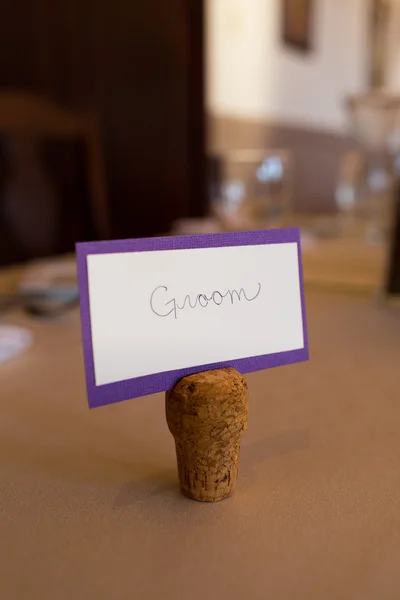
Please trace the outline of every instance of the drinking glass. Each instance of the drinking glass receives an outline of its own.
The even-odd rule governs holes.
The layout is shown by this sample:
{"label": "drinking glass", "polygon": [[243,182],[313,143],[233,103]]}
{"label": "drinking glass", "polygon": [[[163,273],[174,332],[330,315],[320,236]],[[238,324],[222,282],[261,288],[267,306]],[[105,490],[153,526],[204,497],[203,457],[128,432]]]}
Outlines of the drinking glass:
{"label": "drinking glass", "polygon": [[356,220],[362,230],[363,239],[368,242],[378,243],[387,241],[390,229],[393,206],[394,186],[396,178],[396,165],[400,149],[399,136],[400,97],[388,94],[382,91],[377,91],[349,98],[348,103],[351,130],[359,145],[359,154],[362,163],[357,180],[352,182],[348,181],[346,186],[343,181],[338,188],[336,198],[340,213],[352,217],[353,224]]}
{"label": "drinking glass", "polygon": [[281,227],[285,219],[290,213],[292,201],[292,159],[289,150],[244,150],[225,153],[217,158],[218,172],[211,184],[211,195],[213,211],[223,223],[225,229],[230,230],[259,229]]}

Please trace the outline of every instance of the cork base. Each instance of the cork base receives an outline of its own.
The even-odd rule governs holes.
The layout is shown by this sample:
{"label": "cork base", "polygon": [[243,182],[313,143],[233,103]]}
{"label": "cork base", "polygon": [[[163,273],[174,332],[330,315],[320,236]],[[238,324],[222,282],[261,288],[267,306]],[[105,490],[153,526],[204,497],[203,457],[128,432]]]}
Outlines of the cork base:
{"label": "cork base", "polygon": [[232,495],[237,481],[241,438],[247,427],[248,395],[247,386],[243,376],[234,369],[221,369],[192,375],[182,379],[173,390],[166,393],[166,414],[168,426],[175,440],[180,488],[183,494],[192,499],[205,502],[215,502]]}
{"label": "cork base", "polygon": [[230,467],[221,472],[216,470],[198,469],[188,470],[184,463],[185,457],[179,456],[182,454],[178,448],[176,449],[178,466],[178,473],[180,485],[180,490],[182,494],[194,500],[205,502],[216,502],[228,497],[232,494],[235,488],[238,477],[239,457],[240,447],[238,447],[236,455],[232,459]]}

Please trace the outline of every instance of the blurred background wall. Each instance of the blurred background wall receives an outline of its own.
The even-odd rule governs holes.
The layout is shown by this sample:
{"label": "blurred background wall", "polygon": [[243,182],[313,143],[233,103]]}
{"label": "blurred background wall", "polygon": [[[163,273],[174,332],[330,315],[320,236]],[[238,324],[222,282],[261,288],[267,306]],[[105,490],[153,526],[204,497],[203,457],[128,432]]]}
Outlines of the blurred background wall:
{"label": "blurred background wall", "polygon": [[213,115],[227,115],[245,119],[270,120],[338,131],[343,129],[345,115],[341,104],[346,94],[364,91],[367,77],[369,14],[367,8],[368,0],[316,0],[312,26],[312,46],[309,54],[303,55],[292,51],[283,45],[280,38],[281,28],[281,3],[269,0],[207,0],[207,33],[208,37],[207,56],[207,107]]}
{"label": "blurred background wall", "polygon": [[383,41],[385,49],[386,83],[387,87],[394,90],[398,90],[400,86],[400,46],[399,42],[400,38],[400,0],[389,0],[390,14],[387,19],[386,34],[384,41]]}
{"label": "blurred background wall", "polygon": [[265,0],[207,0],[207,106],[209,114],[210,147],[215,151],[237,148],[283,147],[291,149],[295,156],[295,207],[300,210],[331,211],[334,207],[334,190],[341,156],[351,143],[346,137],[344,101],[347,95],[363,91],[368,81],[371,4],[370,0],[315,0],[313,4],[311,30],[311,48],[304,54],[282,44],[282,18],[283,2]]}

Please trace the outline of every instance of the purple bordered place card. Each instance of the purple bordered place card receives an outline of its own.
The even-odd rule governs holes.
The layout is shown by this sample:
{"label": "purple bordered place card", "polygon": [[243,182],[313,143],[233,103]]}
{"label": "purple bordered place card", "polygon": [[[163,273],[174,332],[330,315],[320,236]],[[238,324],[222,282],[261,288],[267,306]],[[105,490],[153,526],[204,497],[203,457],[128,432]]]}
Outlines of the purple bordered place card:
{"label": "purple bordered place card", "polygon": [[89,406],[94,407],[170,389],[181,377],[197,372],[230,366],[244,373],[307,360],[308,350],[299,229],[278,229],[262,231],[82,243],[76,244],[84,353]]}

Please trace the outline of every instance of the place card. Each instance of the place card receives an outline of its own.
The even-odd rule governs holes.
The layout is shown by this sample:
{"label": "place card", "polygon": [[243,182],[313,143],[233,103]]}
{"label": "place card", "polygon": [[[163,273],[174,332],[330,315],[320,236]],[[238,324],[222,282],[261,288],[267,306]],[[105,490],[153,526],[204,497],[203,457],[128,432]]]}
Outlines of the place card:
{"label": "place card", "polygon": [[226,367],[233,367],[244,373],[308,360],[308,350],[299,229],[276,229],[272,230],[81,243],[76,246],[87,391],[90,408],[171,389],[180,378],[193,373]]}

